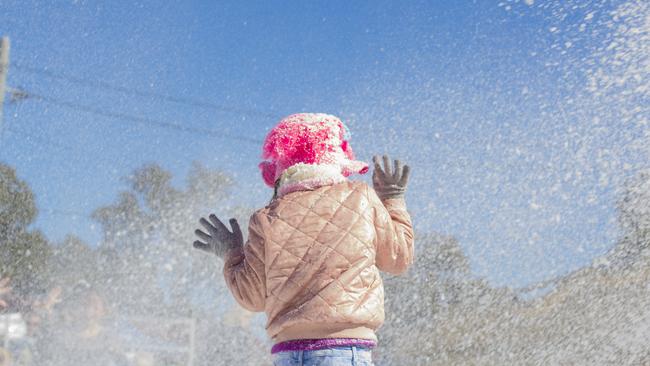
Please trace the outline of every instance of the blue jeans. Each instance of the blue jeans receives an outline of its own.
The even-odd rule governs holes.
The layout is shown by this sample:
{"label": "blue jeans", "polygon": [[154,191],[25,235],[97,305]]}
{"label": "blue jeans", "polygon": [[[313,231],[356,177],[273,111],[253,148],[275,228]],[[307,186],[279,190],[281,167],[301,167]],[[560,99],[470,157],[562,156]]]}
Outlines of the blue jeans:
{"label": "blue jeans", "polygon": [[338,347],[326,349],[309,351],[294,351],[280,352],[273,355],[273,365],[276,366],[373,366],[371,355],[371,349],[352,346],[350,347]]}

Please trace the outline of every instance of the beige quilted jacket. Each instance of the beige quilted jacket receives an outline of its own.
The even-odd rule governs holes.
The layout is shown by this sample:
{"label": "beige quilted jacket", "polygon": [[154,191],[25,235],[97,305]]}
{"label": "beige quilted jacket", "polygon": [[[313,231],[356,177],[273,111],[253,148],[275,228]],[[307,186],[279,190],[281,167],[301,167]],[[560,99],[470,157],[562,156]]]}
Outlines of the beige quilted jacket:
{"label": "beige quilted jacket", "polygon": [[376,339],[375,331],[384,321],[384,292],[379,270],[395,274],[403,273],[413,261],[413,231],[411,221],[403,199],[389,199],[382,203],[372,188],[362,182],[347,181],[313,190],[294,192],[272,201],[269,206],[259,210],[251,217],[248,241],[243,248],[231,251],[226,258],[224,274],[228,286],[239,304],[250,311],[265,311],[267,318],[267,332],[274,342],[298,339],[347,338]]}

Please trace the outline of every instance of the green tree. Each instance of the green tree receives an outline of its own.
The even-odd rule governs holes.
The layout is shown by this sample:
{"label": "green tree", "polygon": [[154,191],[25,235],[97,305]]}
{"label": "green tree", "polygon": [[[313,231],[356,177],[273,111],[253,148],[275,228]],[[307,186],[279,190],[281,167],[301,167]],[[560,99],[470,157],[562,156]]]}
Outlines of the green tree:
{"label": "green tree", "polygon": [[376,354],[384,364],[393,365],[402,364],[427,365],[471,364],[490,351],[491,334],[504,324],[503,314],[507,314],[514,304],[514,294],[509,290],[491,288],[486,281],[471,274],[469,262],[457,240],[452,237],[432,234],[416,237],[416,257],[414,265],[405,275],[396,277],[386,276],[386,324],[380,330],[379,337],[382,345]]}
{"label": "green tree", "polygon": [[190,302],[198,296],[214,293],[214,288],[219,285],[220,271],[215,258],[203,255],[191,247],[199,216],[224,206],[228,188],[232,185],[232,180],[223,173],[209,170],[196,163],[190,171],[185,189],[178,189],[172,185],[172,175],[158,165],[152,164],[138,169],[125,179],[128,189],[120,193],[117,202],[94,211],[93,218],[99,222],[103,230],[103,239],[100,246],[111,288],[115,291],[114,298],[130,311],[136,310],[147,312],[182,313],[191,309]]}
{"label": "green tree", "polygon": [[47,278],[45,274],[48,259],[50,255],[50,247],[44,235],[39,230],[30,230],[29,226],[33,223],[38,213],[33,193],[26,182],[18,178],[14,169],[8,165],[0,163],[0,278],[10,278],[14,294],[19,297],[28,296],[42,290],[46,285]]}
{"label": "green tree", "polygon": [[609,258],[616,264],[628,265],[637,262],[641,259],[646,258],[650,258],[650,170],[642,170],[633,178],[627,181],[624,187],[622,195],[618,203],[619,221],[623,235],[620,240],[610,253]]}
{"label": "green tree", "polygon": [[101,251],[88,245],[81,239],[73,235],[67,235],[62,242],[58,243],[52,247],[51,255],[48,264],[48,269],[51,283],[55,286],[59,286],[65,289],[69,289],[75,286],[80,282],[85,282],[94,287],[98,286],[102,281],[101,275],[103,267],[103,260]]}
{"label": "green tree", "polygon": [[[226,321],[229,310],[236,306],[223,281],[221,260],[193,248],[192,243],[195,239],[194,230],[198,228],[198,219],[212,212],[244,218],[248,210],[228,205],[229,191],[234,182],[226,174],[195,164],[188,174],[185,186],[180,189],[172,185],[172,174],[156,164],[150,164],[136,170],[125,179],[127,187],[113,204],[100,208],[92,216],[102,226],[103,238],[98,248],[100,261],[96,264],[100,271],[98,282],[103,284],[104,297],[119,316],[145,317],[149,319],[160,319],[161,325],[169,318],[196,318],[197,360],[199,365],[236,364],[263,364],[267,352],[255,353],[250,350],[265,350],[259,343],[260,325],[254,322],[251,327]],[[231,350],[224,354],[223,349]]]}

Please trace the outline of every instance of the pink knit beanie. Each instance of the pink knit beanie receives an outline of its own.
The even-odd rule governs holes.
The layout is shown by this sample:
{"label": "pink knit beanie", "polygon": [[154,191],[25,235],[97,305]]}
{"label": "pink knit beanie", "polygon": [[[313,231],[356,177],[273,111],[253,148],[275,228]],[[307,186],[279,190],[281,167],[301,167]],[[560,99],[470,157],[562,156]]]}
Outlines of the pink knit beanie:
{"label": "pink knit beanie", "polygon": [[365,174],[368,170],[368,165],[360,161],[356,161],[352,149],[349,144],[349,134],[345,126],[339,118],[331,115],[319,113],[301,113],[291,115],[281,120],[269,133],[264,141],[262,158],[266,160],[259,164],[264,181],[269,187],[274,187],[276,181],[287,168],[300,163],[314,165],[333,165],[340,168],[341,174],[346,177],[356,173]]}

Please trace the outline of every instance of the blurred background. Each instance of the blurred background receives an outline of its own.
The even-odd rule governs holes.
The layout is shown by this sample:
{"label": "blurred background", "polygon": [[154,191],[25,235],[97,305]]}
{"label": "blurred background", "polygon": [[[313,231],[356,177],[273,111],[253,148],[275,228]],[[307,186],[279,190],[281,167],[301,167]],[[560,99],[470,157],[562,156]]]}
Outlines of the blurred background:
{"label": "blurred background", "polygon": [[191,249],[199,217],[212,213],[243,220],[268,202],[273,192],[264,185],[257,168],[265,135],[281,117],[298,112],[323,112],[339,116],[352,131],[351,145],[360,161],[385,152],[408,162],[414,172],[406,199],[416,228],[416,263],[404,277],[386,276],[387,317],[374,358],[377,365],[650,364],[650,128],[650,3],[640,0],[365,1],[245,1],[125,2],[0,0],[0,199],[0,365],[269,365],[271,345],[264,332],[265,317],[239,309],[223,284],[222,261]]}

